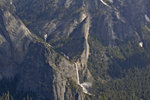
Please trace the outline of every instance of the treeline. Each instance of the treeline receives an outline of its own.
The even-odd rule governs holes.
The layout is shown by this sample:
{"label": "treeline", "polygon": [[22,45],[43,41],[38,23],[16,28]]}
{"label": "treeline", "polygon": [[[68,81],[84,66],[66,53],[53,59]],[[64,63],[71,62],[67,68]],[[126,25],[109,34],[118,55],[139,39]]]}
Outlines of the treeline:
{"label": "treeline", "polygon": [[16,75],[16,77],[12,79],[8,79],[4,78],[1,80],[0,81],[0,100],[36,100],[36,96],[33,92],[29,91],[27,92],[19,91],[15,90],[17,89],[18,79],[18,78]]}
{"label": "treeline", "polygon": [[[9,91],[7,93],[3,93],[0,97],[0,100],[15,100],[12,95],[11,95]],[[32,100],[32,97],[31,97],[27,95],[25,98],[24,96],[22,100]]]}
{"label": "treeline", "polygon": [[[92,93],[94,94],[92,100],[149,100],[150,98],[150,84],[149,86],[150,80],[150,58],[149,47],[148,46],[143,48],[139,46],[139,42],[133,37],[132,39],[128,39],[124,42],[117,41],[117,46],[108,47],[103,45],[100,40],[93,36],[90,36],[89,41],[91,54],[89,58],[88,67],[91,72],[93,77],[94,77],[95,81],[93,85],[93,89]],[[146,40],[145,43],[147,43]]]}
{"label": "treeline", "polygon": [[93,100],[149,100],[150,96],[150,84],[149,86],[150,80],[150,65],[141,69],[135,68],[136,69],[129,70],[123,78],[116,79],[112,79],[109,81],[105,83],[99,82],[101,81],[96,80],[94,86],[93,84],[93,89],[95,96],[94,95]]}

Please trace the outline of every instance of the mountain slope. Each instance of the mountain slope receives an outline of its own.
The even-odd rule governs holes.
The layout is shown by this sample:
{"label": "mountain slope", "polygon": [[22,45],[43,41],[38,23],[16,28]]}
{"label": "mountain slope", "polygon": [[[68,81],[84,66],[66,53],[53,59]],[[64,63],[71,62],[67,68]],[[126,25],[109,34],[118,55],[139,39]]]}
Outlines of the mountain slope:
{"label": "mountain slope", "polygon": [[0,0],[0,87],[8,87],[0,89],[0,94],[2,95],[8,91],[12,94],[15,100],[19,100],[24,98],[30,97],[34,100],[121,100],[136,100],[140,99],[144,100],[148,100],[150,95],[149,83],[149,68],[150,54],[149,50],[150,46],[150,29],[149,6],[150,2],[147,0],[134,0],[129,1],[125,0],[37,0]]}

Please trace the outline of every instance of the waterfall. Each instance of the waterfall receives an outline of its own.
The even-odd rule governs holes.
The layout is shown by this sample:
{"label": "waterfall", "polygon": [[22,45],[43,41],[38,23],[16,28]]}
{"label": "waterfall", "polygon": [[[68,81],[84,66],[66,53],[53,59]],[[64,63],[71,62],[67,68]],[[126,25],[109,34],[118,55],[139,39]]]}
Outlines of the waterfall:
{"label": "waterfall", "polygon": [[82,87],[84,93],[90,95],[91,95],[86,88],[87,87],[88,88],[92,86],[92,84],[87,82],[85,82],[81,84],[79,78],[78,66],[76,62],[75,64],[77,77],[77,82],[80,87]]}
{"label": "waterfall", "polygon": [[107,3],[102,0],[100,0],[105,6],[110,7]]}
{"label": "waterfall", "polygon": [[78,66],[76,62],[75,64],[76,68],[77,80],[78,85],[80,85],[79,76],[78,70]]}
{"label": "waterfall", "polygon": [[139,45],[141,47],[143,47],[143,42],[140,42]]}
{"label": "waterfall", "polygon": [[46,41],[48,36],[46,33],[44,36],[44,40]]}
{"label": "waterfall", "polygon": [[63,56],[69,60],[69,55],[68,57],[65,53],[61,52],[60,52]]}
{"label": "waterfall", "polygon": [[150,22],[150,17],[149,19],[148,15],[145,14],[145,18],[147,22]]}

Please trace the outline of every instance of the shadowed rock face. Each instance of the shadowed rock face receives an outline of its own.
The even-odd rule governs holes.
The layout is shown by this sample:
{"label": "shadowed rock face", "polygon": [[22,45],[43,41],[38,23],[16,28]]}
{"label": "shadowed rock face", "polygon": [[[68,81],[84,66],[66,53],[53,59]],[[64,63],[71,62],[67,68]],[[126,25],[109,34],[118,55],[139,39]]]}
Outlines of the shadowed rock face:
{"label": "shadowed rock face", "polygon": [[[81,82],[83,86],[88,87],[87,83],[91,85],[93,79],[87,66],[88,60],[90,53],[90,47],[88,41],[89,35],[98,38],[101,43],[106,46],[113,46],[117,45],[116,41],[124,41],[130,37],[134,36],[138,37],[138,41],[142,41],[145,38],[139,29],[144,25],[148,27],[150,26],[150,22],[149,19],[150,15],[149,0],[137,0],[133,1],[121,0],[12,0],[0,0],[0,80],[7,78],[12,78],[18,75],[19,79],[17,86],[17,91],[26,91],[24,92],[33,91],[36,95],[36,100],[65,100],[66,98],[78,100],[84,100],[85,95],[83,94],[82,89],[77,90],[78,86],[73,90],[71,90],[68,84],[72,84],[67,80],[72,80],[77,86],[77,81]],[[77,79],[76,71],[76,67],[73,63],[78,63],[79,75],[79,79]],[[139,42],[143,45],[140,47],[144,47],[144,42]]]}
{"label": "shadowed rock face", "polygon": [[53,87],[53,70],[51,66],[50,66],[46,60],[46,56],[45,58],[46,53],[48,53],[44,46],[42,44],[38,44],[32,43],[29,46],[28,51],[25,57],[23,62],[21,63],[20,78],[21,76],[17,89],[19,91],[31,91],[35,93],[36,93],[37,97],[38,100],[54,100],[54,95],[52,85]]}
{"label": "shadowed rock face", "polygon": [[[7,78],[11,78],[12,79],[17,75],[19,78],[17,82],[18,82],[16,88],[14,92],[33,92],[36,96],[36,100],[63,100],[67,97],[65,93],[67,88],[68,79],[72,80],[75,82],[77,81],[75,68],[74,63],[72,63],[60,54],[53,50],[51,46],[38,37],[37,37],[29,31],[29,30],[17,16],[12,12],[8,9],[6,9],[8,7],[1,2],[3,6],[1,7],[0,14],[0,67],[0,80]],[[77,94],[79,99],[84,97],[83,93],[78,94],[77,90],[74,95],[70,93],[74,91],[69,91],[71,92],[67,92],[73,99],[76,94]],[[9,2],[8,0],[7,3]]]}
{"label": "shadowed rock face", "polygon": [[[143,1],[143,0],[136,1],[116,0],[117,1],[109,0],[73,0],[75,1],[69,0],[46,0],[48,1],[43,0],[39,1],[32,0],[25,0],[23,5],[19,0],[15,0],[18,2],[16,3],[14,2],[16,6],[16,11],[19,16],[23,19],[29,21],[27,25],[33,28],[30,29],[35,32],[37,34],[41,36],[45,33],[49,34],[48,35],[48,42],[55,44],[56,47],[64,47],[63,45],[65,45],[62,40],[64,39],[68,39],[70,35],[74,33],[74,32],[78,27],[81,23],[84,16],[90,15],[91,22],[90,33],[95,35],[100,38],[101,41],[106,45],[115,45],[115,40],[124,40],[128,37],[132,36],[137,31],[141,39],[142,39],[142,37],[138,29],[142,24],[148,24],[145,19],[145,14],[149,14],[149,5],[148,7],[149,2],[147,0]],[[61,46],[58,42],[62,41],[61,42]],[[31,16],[26,16],[26,15],[30,15]]]}
{"label": "shadowed rock face", "polygon": [[0,9],[0,32],[1,42],[0,49],[1,47],[0,60],[1,64],[0,67],[5,70],[3,71],[2,69],[1,72],[2,76],[7,77],[9,78],[14,76],[16,74],[17,70],[17,64],[20,64],[22,61],[27,51],[28,46],[30,42],[32,39],[31,33],[30,32],[22,22],[22,21],[12,14],[9,10],[5,9],[4,10],[2,6],[2,9]]}

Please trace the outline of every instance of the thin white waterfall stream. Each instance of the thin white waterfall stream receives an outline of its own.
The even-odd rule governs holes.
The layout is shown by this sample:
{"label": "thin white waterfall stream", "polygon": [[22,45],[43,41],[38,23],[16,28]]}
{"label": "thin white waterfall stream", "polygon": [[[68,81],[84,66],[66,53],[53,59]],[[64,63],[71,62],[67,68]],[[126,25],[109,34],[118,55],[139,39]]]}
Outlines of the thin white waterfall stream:
{"label": "thin white waterfall stream", "polygon": [[48,36],[46,33],[44,36],[44,40],[46,41]]}
{"label": "thin white waterfall stream", "polygon": [[110,7],[107,3],[102,0],[100,0],[104,5]]}
{"label": "thin white waterfall stream", "polygon": [[140,42],[139,45],[141,47],[143,47],[143,42]]}
{"label": "thin white waterfall stream", "polygon": [[[78,66],[76,62],[75,64],[76,70],[77,80],[77,84],[81,87],[82,87],[84,93],[90,95],[91,95],[86,88],[88,88],[92,86],[92,84],[87,82],[81,83],[80,84],[79,75]],[[67,56],[62,52],[60,53],[64,55],[65,58],[66,56],[68,60],[70,58]]]}
{"label": "thin white waterfall stream", "polygon": [[145,14],[145,18],[147,22],[150,22],[150,17],[149,19],[148,15]]}
{"label": "thin white waterfall stream", "polygon": [[86,88],[86,87],[90,87],[91,85],[91,83],[85,82],[81,84],[79,78],[78,66],[76,62],[75,64],[77,77],[77,81],[78,85],[80,85],[82,88],[84,93],[90,95],[91,95]]}
{"label": "thin white waterfall stream", "polygon": [[76,68],[77,80],[78,85],[80,85],[79,76],[78,70],[78,66],[76,62],[75,64]]}
{"label": "thin white waterfall stream", "polygon": [[60,52],[63,56],[69,60],[69,55],[68,57],[65,53],[61,52]]}

